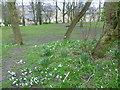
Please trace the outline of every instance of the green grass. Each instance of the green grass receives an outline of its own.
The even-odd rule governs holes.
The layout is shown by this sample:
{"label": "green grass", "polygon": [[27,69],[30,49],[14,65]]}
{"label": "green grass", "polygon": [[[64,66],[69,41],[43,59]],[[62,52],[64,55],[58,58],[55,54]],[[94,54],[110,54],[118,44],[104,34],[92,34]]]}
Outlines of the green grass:
{"label": "green grass", "polygon": [[[22,26],[20,27],[22,34],[23,40],[25,44],[37,44],[46,43],[52,41],[60,40],[64,38],[63,37],[66,31],[67,31],[67,27],[65,27],[65,24],[44,24],[46,25],[36,26]],[[85,35],[89,33],[89,39],[92,39],[97,37],[98,39],[101,33],[102,28],[101,26],[103,25],[98,25],[97,30],[96,32],[94,24],[92,26],[90,32],[88,32],[89,30],[89,23],[85,24],[87,23],[84,24],[85,26],[81,28],[79,26],[79,22],[78,24],[75,28],[71,35],[71,38],[69,39],[76,40],[81,40],[85,39]],[[13,39],[14,39],[13,37],[13,33],[11,27],[2,27],[2,42],[3,44],[7,44],[12,43]]]}
{"label": "green grass", "polygon": [[[5,72],[5,76],[9,76],[9,79],[13,77],[15,77],[15,79],[3,81],[2,86],[4,88],[20,87],[23,88],[33,87],[48,88],[103,88],[101,87],[108,88],[118,88],[118,68],[117,70],[118,65],[119,53],[117,49],[117,43],[112,44],[106,54],[106,57],[95,61],[91,60],[91,57],[89,53],[95,46],[97,42],[97,40],[92,41],[92,39],[99,39],[102,29],[102,22],[100,22],[97,28],[97,31],[95,31],[95,22],[92,22],[92,26],[90,31],[89,33],[89,37],[87,41],[83,40],[85,39],[86,32],[87,34],[89,30],[89,22],[85,23],[83,28],[81,28],[77,25],[71,35],[71,40],[62,41],[64,40],[62,40],[65,33],[67,29],[64,24],[47,24],[39,26],[22,26],[20,27],[25,45],[19,46],[21,45],[12,45],[13,35],[11,28],[12,27],[2,27],[2,30],[0,30],[0,35],[2,32],[2,42],[0,42],[4,44],[0,47],[2,50],[2,56],[3,60],[5,59],[9,59],[9,57],[13,58],[14,60],[18,61],[19,58],[9,52],[11,50],[18,50],[28,48],[24,52],[19,54],[19,57],[20,57],[24,58],[25,64],[20,64],[14,68],[11,69],[9,74]],[[93,73],[94,75],[90,80],[89,82],[82,86],[81,85],[86,81],[84,80],[88,79]],[[63,81],[65,77],[69,72],[69,74],[65,81],[63,83]],[[11,74],[10,75],[11,72],[15,72],[16,76]],[[23,66],[21,67],[19,69],[19,66]],[[12,83],[15,81],[14,85]],[[86,49],[85,47],[86,44]],[[23,83],[22,85],[20,84]],[[34,85],[29,85],[32,84]]]}
{"label": "green grass", "polygon": [[[109,49],[108,53],[106,53],[106,56],[111,56],[111,58],[110,59],[106,58],[103,58],[102,61],[100,60],[95,61],[91,60],[89,53],[86,50],[91,50],[95,45],[97,41],[91,42],[93,41],[84,41],[74,40],[70,40],[68,41],[61,41],[53,42],[42,45],[38,45],[34,47],[31,48],[30,47],[28,53],[27,50],[24,54],[26,60],[26,64],[23,65],[22,69],[18,70],[18,71],[14,70],[12,71],[16,73],[15,79],[11,80],[11,83],[10,82],[10,81],[3,84],[3,88],[4,87],[12,85],[11,87],[21,87],[26,88],[31,87],[50,88],[48,87],[55,88],[103,88],[101,87],[108,88],[118,88],[118,81],[117,83],[118,77],[118,68],[117,70],[118,63],[116,58],[114,58],[114,54],[116,49],[117,44],[114,44],[114,47],[110,48]],[[88,79],[93,73],[94,75],[86,85],[81,86],[85,81],[85,79]],[[68,72],[70,73],[64,82],[63,81],[65,77]],[[77,55],[72,54],[72,52],[73,52],[78,52],[81,54]],[[85,51],[84,49],[84,44],[88,45]],[[34,82],[30,81],[34,79],[37,78]],[[42,52],[45,49],[49,50],[48,51]],[[15,80],[17,82],[14,84],[13,85],[12,84]],[[21,79],[21,81],[20,78],[26,78],[26,80]],[[20,83],[24,83],[22,87]],[[11,77],[14,77],[14,75],[11,75]],[[47,52],[47,54],[43,54],[46,52]],[[29,82],[32,82],[32,85],[30,85],[31,83]],[[19,72],[19,76],[17,73]],[[22,75],[22,73],[24,74],[26,75]],[[52,53],[50,52],[51,50],[52,52]],[[15,85],[19,84],[18,85],[18,86]],[[62,50],[62,55],[61,53]],[[67,51],[67,56],[66,54]],[[27,72],[26,74],[24,73]],[[26,85],[24,84],[27,83]]]}

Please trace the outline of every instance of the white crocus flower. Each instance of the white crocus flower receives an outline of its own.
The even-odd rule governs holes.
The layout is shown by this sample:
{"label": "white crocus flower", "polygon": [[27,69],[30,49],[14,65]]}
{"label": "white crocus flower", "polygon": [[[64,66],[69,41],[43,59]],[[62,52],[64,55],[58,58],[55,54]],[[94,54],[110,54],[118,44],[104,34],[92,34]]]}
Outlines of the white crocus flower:
{"label": "white crocus flower", "polygon": [[15,80],[12,84],[14,85],[16,82]]}
{"label": "white crocus flower", "polygon": [[28,83],[25,83],[26,86],[28,86]]}
{"label": "white crocus flower", "polygon": [[52,88],[52,85],[49,86]]}
{"label": "white crocus flower", "polygon": [[54,68],[54,70],[57,70],[57,68]]}
{"label": "white crocus flower", "polygon": [[27,74],[27,72],[24,72],[24,74]]}
{"label": "white crocus flower", "polygon": [[50,76],[52,76],[52,73],[49,73]]}
{"label": "white crocus flower", "polygon": [[23,80],[27,80],[25,77]]}
{"label": "white crocus flower", "polygon": [[59,64],[58,67],[62,67],[64,65]]}
{"label": "white crocus flower", "polygon": [[22,58],[19,62],[20,63],[24,62],[23,61]]}
{"label": "white crocus flower", "polygon": [[18,86],[18,84],[15,85]]}
{"label": "white crocus flower", "polygon": [[36,47],[37,47],[37,45],[33,46]]}
{"label": "white crocus flower", "polygon": [[62,76],[59,77],[62,78]]}
{"label": "white crocus flower", "polygon": [[11,79],[15,79],[15,77],[11,77]]}
{"label": "white crocus flower", "polygon": [[30,81],[30,85],[33,85],[32,81],[31,83]]}

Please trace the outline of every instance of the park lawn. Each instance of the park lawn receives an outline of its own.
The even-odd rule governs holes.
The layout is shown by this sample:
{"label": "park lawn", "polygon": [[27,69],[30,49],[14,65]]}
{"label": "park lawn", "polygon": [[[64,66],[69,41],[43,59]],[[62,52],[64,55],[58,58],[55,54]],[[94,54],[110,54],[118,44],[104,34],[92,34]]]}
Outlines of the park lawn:
{"label": "park lawn", "polygon": [[[24,43],[29,44],[34,44],[32,43],[37,44],[46,43],[52,41],[60,40],[64,38],[63,37],[65,33],[66,32],[68,27],[65,26],[70,24],[45,24],[40,26],[39,25],[37,26],[20,26],[21,31]],[[98,38],[100,37],[102,29],[102,25],[101,21],[99,24],[101,24],[97,26],[97,30],[95,30],[95,26],[94,21],[91,28],[89,32],[89,22],[86,23],[84,23],[84,27],[79,27],[79,22],[76,26],[72,34],[71,35],[71,39],[74,40],[81,40],[85,39],[86,34],[89,34],[89,38],[87,39],[92,39],[97,37]],[[2,29],[0,31],[2,30],[2,43],[5,44],[10,44],[12,42],[13,38],[13,33],[11,29],[11,27],[2,27]]]}
{"label": "park lawn", "polygon": [[[109,88],[116,88],[118,87],[117,76],[118,75],[117,64],[118,53],[117,48],[117,43],[113,44],[109,49],[106,55],[106,57],[100,60],[96,61],[91,60],[91,56],[89,55],[89,51],[94,47],[101,34],[102,29],[102,25],[97,26],[97,32],[93,29],[95,29],[94,24],[90,30],[89,35],[88,41],[84,41],[86,33],[88,33],[89,29],[86,23],[84,27],[80,28],[79,26],[76,26],[71,36],[71,40],[67,41],[62,40],[63,37],[67,29],[66,24],[44,24],[46,25],[38,26],[21,26],[20,28],[22,33],[23,39],[25,44],[21,46],[17,45],[12,45],[11,42],[13,38],[12,33],[11,27],[2,27],[2,50],[3,62],[5,70],[3,70],[3,75],[7,76],[6,77],[4,81],[3,79],[3,88],[21,87],[22,88],[35,87],[46,88],[44,87],[59,88],[79,87],[86,88],[93,88],[91,87],[98,88],[104,87]],[[93,78],[86,84],[81,86],[85,81],[85,79],[87,79],[94,74]],[[69,72],[69,74],[67,78],[64,83],[63,81],[65,77]],[[16,63],[20,61],[21,61],[26,63],[24,64]],[[30,82],[34,79],[35,79],[34,83],[32,82],[33,86]],[[23,77],[25,77],[27,82],[24,82]],[[90,39],[96,39],[93,43]],[[15,72],[16,76],[12,73],[10,72]],[[86,44],[86,50],[81,50],[84,49]],[[76,53],[76,51],[78,55],[73,54],[71,53]],[[4,61],[7,61],[8,63],[4,63]],[[8,79],[13,78],[15,79],[10,80]],[[97,38],[94,37],[95,33]],[[7,67],[7,64],[11,64],[9,65]],[[7,72],[10,71],[9,73]]]}

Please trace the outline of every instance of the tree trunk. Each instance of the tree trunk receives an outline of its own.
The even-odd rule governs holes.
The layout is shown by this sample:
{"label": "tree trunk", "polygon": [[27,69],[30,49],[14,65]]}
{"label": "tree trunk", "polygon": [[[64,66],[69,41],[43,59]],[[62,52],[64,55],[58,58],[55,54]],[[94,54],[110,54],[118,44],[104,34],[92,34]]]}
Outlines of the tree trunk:
{"label": "tree trunk", "polygon": [[96,46],[92,51],[92,54],[94,58],[102,58],[108,49],[111,43],[112,43],[116,40],[118,39],[118,32],[120,32],[120,29],[119,25],[117,25],[119,22],[120,21],[118,17],[116,11],[117,13],[118,7],[118,2],[106,2],[105,5],[105,10],[106,22],[105,20],[106,25],[104,31],[104,35],[102,35],[98,42]]}
{"label": "tree trunk", "polygon": [[33,19],[35,26],[36,24],[35,13],[35,8],[33,0],[31,0],[31,4],[33,15],[34,16]]}
{"label": "tree trunk", "polygon": [[83,19],[81,19],[80,22],[80,27],[83,27]]}
{"label": "tree trunk", "polygon": [[24,16],[25,12],[24,9],[23,0],[22,1],[22,23],[24,27],[25,25],[25,20]]}
{"label": "tree trunk", "polygon": [[73,20],[65,35],[64,34],[64,39],[69,39],[70,38],[70,34],[71,34],[75,26],[83,16],[86,12],[90,6],[91,4],[92,0],[88,0],[91,1],[91,2],[86,2],[86,3],[84,7],[81,12],[79,12]]}
{"label": "tree trunk", "polygon": [[10,13],[11,18],[10,16],[11,20],[11,23],[14,35],[14,44],[18,44],[22,45],[23,43],[21,34],[19,25],[19,21],[18,14],[15,4],[15,2],[8,2],[8,6]]}
{"label": "tree trunk", "polygon": [[56,23],[58,23],[58,9],[57,4],[57,0],[56,1]]}
{"label": "tree trunk", "polygon": [[63,5],[63,23],[65,23],[65,0],[64,0]]}
{"label": "tree trunk", "polygon": [[48,17],[49,21],[49,25],[51,23],[51,19],[49,18]]}
{"label": "tree trunk", "polygon": [[39,25],[42,25],[42,19],[41,8],[41,4],[40,0],[38,0],[38,8],[37,6],[38,10],[37,8],[38,15],[37,18],[38,16]]}

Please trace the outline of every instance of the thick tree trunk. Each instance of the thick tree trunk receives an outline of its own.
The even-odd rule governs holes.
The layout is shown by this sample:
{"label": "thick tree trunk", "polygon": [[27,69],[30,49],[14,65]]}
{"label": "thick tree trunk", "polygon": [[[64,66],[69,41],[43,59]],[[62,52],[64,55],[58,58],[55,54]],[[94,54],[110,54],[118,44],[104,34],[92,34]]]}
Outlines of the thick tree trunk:
{"label": "thick tree trunk", "polygon": [[14,44],[18,44],[22,45],[23,43],[21,34],[19,25],[19,21],[18,14],[15,4],[15,2],[8,2],[8,6],[10,13],[11,18],[10,16],[11,20],[11,23],[14,35]]}
{"label": "thick tree trunk", "polygon": [[98,58],[102,58],[106,52],[110,45],[112,43],[116,40],[118,39],[118,32],[120,32],[120,28],[118,24],[117,23],[119,22],[118,17],[116,11],[117,13],[118,7],[118,3],[116,2],[106,2],[105,5],[105,10],[106,22],[105,20],[106,24],[104,32],[104,34],[99,40],[96,46],[92,51],[92,54],[94,58],[97,57]]}
{"label": "thick tree trunk", "polygon": [[84,7],[81,12],[79,12],[73,20],[70,26],[64,36],[64,39],[69,39],[70,38],[70,34],[71,34],[75,26],[83,16],[86,12],[90,6],[91,4],[91,1],[93,0],[89,0],[90,2],[86,2],[85,6]]}

